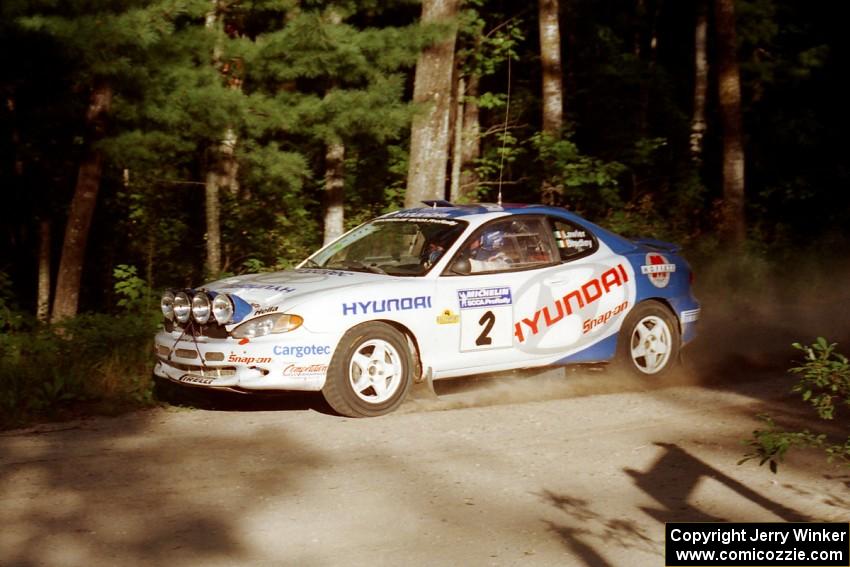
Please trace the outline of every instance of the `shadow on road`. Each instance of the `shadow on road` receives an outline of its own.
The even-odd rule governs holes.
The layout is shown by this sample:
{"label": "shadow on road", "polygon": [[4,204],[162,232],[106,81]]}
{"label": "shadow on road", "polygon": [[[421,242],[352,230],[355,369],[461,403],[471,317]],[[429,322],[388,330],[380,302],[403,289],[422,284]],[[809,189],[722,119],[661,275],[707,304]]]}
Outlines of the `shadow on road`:
{"label": "shadow on road", "polygon": [[653,552],[653,544],[645,529],[634,521],[608,517],[593,510],[589,501],[583,499],[558,494],[545,490],[540,496],[544,501],[561,511],[582,527],[574,527],[566,524],[549,521],[545,522],[551,532],[556,533],[571,552],[579,556],[587,567],[614,567],[606,561],[594,547],[593,542],[602,547],[615,546],[620,549],[641,549],[649,552]]}
{"label": "shadow on road", "polygon": [[212,411],[245,412],[268,411],[305,411],[309,410],[328,415],[336,415],[319,392],[258,392],[245,394],[223,390],[212,390],[179,385],[158,378],[155,383],[155,395],[159,401],[172,405]]}
{"label": "shadow on road", "polygon": [[[701,460],[675,444],[655,443],[663,451],[645,472],[628,468],[622,469],[633,481],[636,487],[655,502],[656,506],[638,506],[639,510],[660,524],[668,522],[707,522],[740,521],[740,502],[746,501],[771,513],[783,520],[791,522],[813,521],[810,517],[771,499]],[[597,512],[589,500],[546,490],[539,496],[544,502],[564,513],[568,519],[562,522],[544,521],[550,530],[558,535],[567,549],[579,556],[586,567],[614,567],[600,553],[605,549],[634,549],[656,554],[661,554],[663,542],[653,542],[646,524],[611,516],[608,512]],[[696,496],[697,485],[707,480],[719,483],[721,489],[734,493],[735,510],[730,509],[728,517],[702,509]],[[790,484],[785,488],[796,489]]]}
{"label": "shadow on road", "polygon": [[[203,564],[207,561],[228,558],[236,565],[249,555],[244,535],[234,520],[250,509],[261,508],[268,499],[297,491],[306,476],[325,465],[323,459],[278,427],[243,427],[223,435],[220,430],[215,435],[190,420],[189,426],[151,434],[164,419],[160,412],[141,412],[135,415],[83,424],[75,428],[36,435],[6,435],[0,441],[0,522],[5,527],[0,535],[0,564],[21,567],[40,565],[92,565],[112,557],[117,564],[129,558],[138,565]],[[226,485],[228,490],[215,491],[216,497],[210,499],[211,487]]]}

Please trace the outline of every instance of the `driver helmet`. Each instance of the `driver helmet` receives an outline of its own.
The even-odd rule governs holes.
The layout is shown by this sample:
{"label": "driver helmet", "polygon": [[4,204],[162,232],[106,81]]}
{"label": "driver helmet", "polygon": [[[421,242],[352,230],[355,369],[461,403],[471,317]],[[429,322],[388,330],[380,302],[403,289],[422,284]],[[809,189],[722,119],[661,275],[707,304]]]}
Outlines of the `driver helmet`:
{"label": "driver helmet", "polygon": [[484,233],[481,238],[481,247],[483,250],[492,251],[501,249],[504,241],[504,231],[496,229]]}

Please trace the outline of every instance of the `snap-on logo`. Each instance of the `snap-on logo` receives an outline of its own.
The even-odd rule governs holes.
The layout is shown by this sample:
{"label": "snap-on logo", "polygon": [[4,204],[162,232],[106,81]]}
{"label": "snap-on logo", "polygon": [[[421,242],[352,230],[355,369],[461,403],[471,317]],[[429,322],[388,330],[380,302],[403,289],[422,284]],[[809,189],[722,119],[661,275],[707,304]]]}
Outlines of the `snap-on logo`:
{"label": "snap-on logo", "polygon": [[[566,294],[551,305],[545,306],[535,312],[531,318],[523,318],[514,324],[514,335],[519,343],[523,343],[528,337],[533,336],[555,325],[565,317],[572,315],[575,311],[579,311],[592,304],[615,289],[626,285],[629,279],[627,273],[621,263],[609,269],[596,278],[591,279],[576,289]],[[622,312],[628,307],[627,303],[616,313],[611,313],[608,319]],[[589,332],[593,326],[585,327],[585,332]],[[604,317],[600,323],[608,322]]]}

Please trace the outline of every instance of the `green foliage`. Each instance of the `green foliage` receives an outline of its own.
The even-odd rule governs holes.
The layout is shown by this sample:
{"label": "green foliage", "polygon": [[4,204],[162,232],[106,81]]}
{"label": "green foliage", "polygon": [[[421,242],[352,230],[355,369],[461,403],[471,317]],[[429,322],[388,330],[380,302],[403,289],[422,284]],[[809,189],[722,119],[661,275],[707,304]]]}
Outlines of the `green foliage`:
{"label": "green foliage", "polygon": [[0,333],[4,333],[13,331],[19,328],[23,325],[26,318],[25,314],[21,312],[16,303],[12,287],[12,281],[10,277],[6,272],[0,271]]}
{"label": "green foliage", "polygon": [[[805,357],[801,366],[791,368],[790,372],[802,376],[791,391],[801,395],[801,399],[812,407],[821,420],[834,420],[838,407],[850,407],[850,364],[847,357],[836,351],[836,344],[827,342],[823,337],[819,337],[811,346],[794,343],[794,347],[804,353]],[[789,431],[780,427],[768,414],[758,416],[768,428],[755,430],[747,443],[751,449],[739,463],[758,458],[760,466],[768,462],[771,472],[777,472],[779,464],[790,449],[803,447],[814,448],[824,451],[830,461],[837,460],[850,465],[850,436],[843,442],[832,442],[826,432]]]}
{"label": "green foliage", "polygon": [[837,345],[833,343],[829,344],[823,337],[819,337],[811,346],[804,346],[799,343],[793,343],[794,348],[805,352],[805,360],[802,366],[791,368],[790,372],[801,376],[800,380],[791,391],[801,394],[803,400],[810,403],[821,419],[832,420],[835,416],[836,404],[850,407],[850,365],[847,357],[835,350]]}
{"label": "green foliage", "polygon": [[120,408],[137,407],[153,404],[151,375],[153,360],[149,348],[151,337],[155,331],[157,319],[148,312],[115,316],[104,314],[83,315],[68,321],[59,328],[37,325],[0,335],[0,427],[11,427],[44,417],[55,418],[81,404],[99,411],[111,412]]}
{"label": "green foliage", "polygon": [[116,293],[120,298],[117,302],[118,306],[129,312],[143,312],[146,308],[150,308],[151,304],[152,293],[146,282],[138,276],[136,267],[123,264],[119,264],[114,270],[114,277],[116,281],[114,288]]}
{"label": "green foliage", "polygon": [[571,134],[567,132],[558,138],[542,133],[534,135],[531,141],[539,156],[539,160],[546,163],[552,184],[564,187],[565,197],[573,209],[588,214],[596,216],[603,215],[609,208],[623,205],[618,190],[619,186],[618,177],[626,170],[623,165],[614,161],[609,162],[583,154],[573,140]]}

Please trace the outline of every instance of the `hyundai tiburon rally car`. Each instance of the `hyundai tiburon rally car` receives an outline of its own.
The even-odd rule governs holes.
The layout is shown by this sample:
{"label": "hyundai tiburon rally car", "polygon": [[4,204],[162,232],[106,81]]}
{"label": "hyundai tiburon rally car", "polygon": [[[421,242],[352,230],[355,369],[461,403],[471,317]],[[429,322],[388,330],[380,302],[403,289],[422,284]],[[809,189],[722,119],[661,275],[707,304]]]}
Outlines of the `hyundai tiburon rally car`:
{"label": "hyundai tiburon rally car", "polygon": [[691,270],[674,245],[647,239],[629,240],[608,231],[564,209],[537,205],[481,205],[455,206],[433,201],[429,206],[390,213],[359,226],[322,248],[292,270],[230,277],[195,288],[167,290],[160,301],[165,325],[155,338],[156,376],[188,385],[245,392],[277,390],[321,391],[334,410],[346,416],[378,416],[399,407],[413,383],[516,369],[580,363],[618,362],[631,372],[650,378],[666,374],[677,361],[680,348],[693,338],[700,308],[691,291]]}

